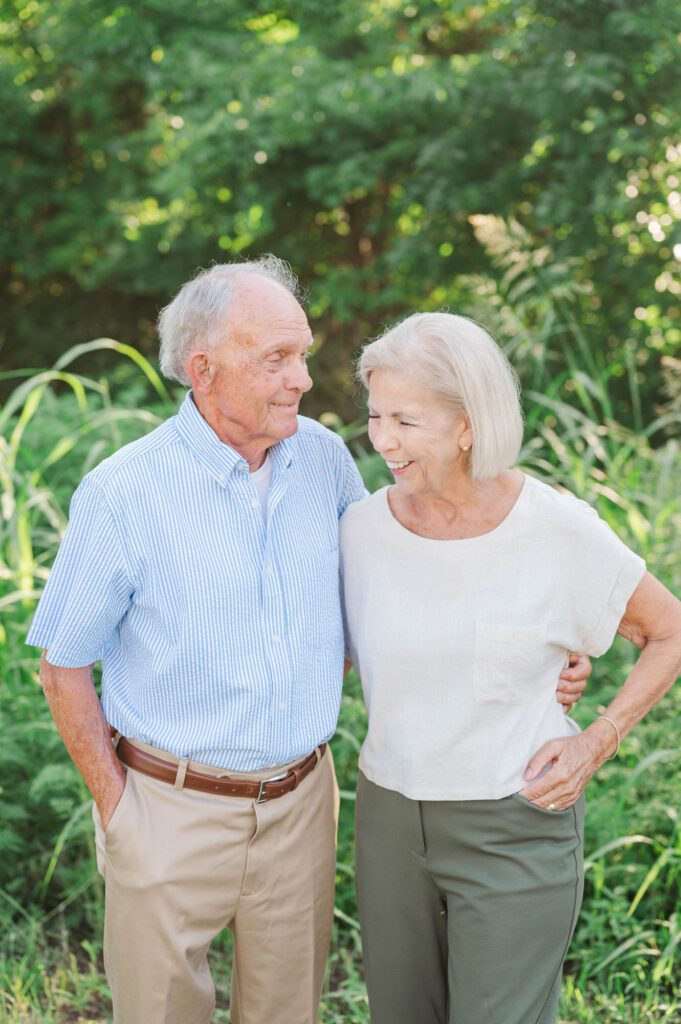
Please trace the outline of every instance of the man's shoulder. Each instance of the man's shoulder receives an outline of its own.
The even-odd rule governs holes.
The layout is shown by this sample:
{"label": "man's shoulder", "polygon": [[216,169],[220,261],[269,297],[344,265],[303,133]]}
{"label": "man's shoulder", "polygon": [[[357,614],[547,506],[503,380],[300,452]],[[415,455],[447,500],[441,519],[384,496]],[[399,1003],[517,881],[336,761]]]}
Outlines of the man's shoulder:
{"label": "man's shoulder", "polygon": [[317,420],[306,416],[298,415],[298,435],[305,438],[313,438],[317,439],[323,443],[329,443],[343,448],[344,442],[340,435],[324,425]]}
{"label": "man's shoulder", "polygon": [[135,477],[138,472],[153,464],[163,450],[178,443],[179,439],[175,426],[175,417],[173,416],[142,437],[125,445],[105,459],[87,474],[87,480],[105,489],[129,477]]}
{"label": "man's shoulder", "polygon": [[321,451],[325,454],[334,453],[340,456],[346,449],[345,443],[341,436],[314,419],[303,416],[298,416],[298,430],[296,436],[299,447],[310,454]]}

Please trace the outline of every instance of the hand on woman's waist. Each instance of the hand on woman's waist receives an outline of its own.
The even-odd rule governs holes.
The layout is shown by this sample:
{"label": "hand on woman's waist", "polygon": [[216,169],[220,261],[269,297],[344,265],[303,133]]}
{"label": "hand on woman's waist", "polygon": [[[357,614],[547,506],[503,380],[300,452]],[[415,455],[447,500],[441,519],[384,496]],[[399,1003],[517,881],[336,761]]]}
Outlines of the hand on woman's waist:
{"label": "hand on woman's waist", "polygon": [[525,775],[528,785],[520,791],[522,796],[541,807],[552,810],[562,810],[573,805],[581,795],[592,776],[612,751],[607,746],[609,737],[606,730],[602,738],[590,732],[552,740],[542,746],[529,762]]}

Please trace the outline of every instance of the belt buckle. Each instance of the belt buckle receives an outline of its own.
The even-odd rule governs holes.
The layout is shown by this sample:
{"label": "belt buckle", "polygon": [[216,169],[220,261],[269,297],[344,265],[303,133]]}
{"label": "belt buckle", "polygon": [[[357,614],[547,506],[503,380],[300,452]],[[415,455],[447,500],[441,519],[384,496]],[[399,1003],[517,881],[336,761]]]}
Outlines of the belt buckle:
{"label": "belt buckle", "polygon": [[284,779],[288,776],[289,772],[288,770],[280,774],[260,781],[259,792],[255,802],[258,804],[268,802],[268,798],[265,794],[264,790],[266,785],[271,782],[280,781]]}

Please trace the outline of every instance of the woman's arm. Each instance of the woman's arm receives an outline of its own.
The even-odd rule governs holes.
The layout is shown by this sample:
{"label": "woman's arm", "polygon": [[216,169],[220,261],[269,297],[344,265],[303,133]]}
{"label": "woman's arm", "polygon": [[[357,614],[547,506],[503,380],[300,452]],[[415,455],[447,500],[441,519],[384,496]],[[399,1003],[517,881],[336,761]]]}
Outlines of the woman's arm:
{"label": "woman's arm", "polygon": [[[615,723],[620,736],[625,736],[669,690],[681,672],[681,604],[650,572],[646,574],[629,601],[618,631],[643,651],[622,688],[604,713]],[[560,810],[572,805],[581,794],[592,775],[617,750],[617,734],[612,724],[604,718],[597,718],[581,735],[547,742],[532,758],[524,775],[529,784],[521,792],[524,797],[545,808]]]}

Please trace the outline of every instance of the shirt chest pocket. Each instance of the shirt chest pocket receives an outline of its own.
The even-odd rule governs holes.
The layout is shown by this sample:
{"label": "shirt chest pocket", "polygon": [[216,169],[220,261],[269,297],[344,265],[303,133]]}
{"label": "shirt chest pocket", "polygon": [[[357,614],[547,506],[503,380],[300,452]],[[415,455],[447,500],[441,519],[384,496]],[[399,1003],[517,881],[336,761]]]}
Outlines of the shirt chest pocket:
{"label": "shirt chest pocket", "polygon": [[475,636],[475,699],[478,704],[502,703],[525,704],[536,698],[545,684],[546,670],[552,659],[552,651],[546,641],[545,630],[541,624],[517,624],[479,621],[476,625]]}

